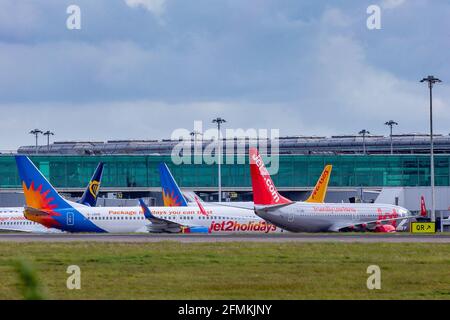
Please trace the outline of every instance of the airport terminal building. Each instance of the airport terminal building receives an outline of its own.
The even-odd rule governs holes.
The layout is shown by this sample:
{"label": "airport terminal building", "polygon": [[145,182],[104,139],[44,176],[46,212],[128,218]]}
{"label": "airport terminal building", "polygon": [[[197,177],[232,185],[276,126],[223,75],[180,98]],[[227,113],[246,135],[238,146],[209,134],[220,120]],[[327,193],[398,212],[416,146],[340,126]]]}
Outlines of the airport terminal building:
{"label": "airport terminal building", "polygon": [[[393,155],[391,153],[391,137],[375,136],[356,136],[308,137],[299,136],[279,138],[276,142],[278,146],[279,172],[272,177],[280,191],[295,201],[306,198],[326,164],[333,165],[327,202],[351,201],[360,197],[365,201],[375,201],[381,192],[392,189],[393,198],[384,200],[404,206],[413,211],[419,209],[420,193],[430,200],[430,178],[429,135],[409,134],[392,136]],[[197,191],[205,201],[217,201],[217,164],[206,163],[201,156],[192,155],[192,162],[179,165],[173,164],[171,153],[181,141],[167,140],[126,140],[102,142],[57,142],[47,146],[25,146],[18,149],[17,153],[29,155],[33,161],[48,178],[53,185],[63,192],[72,196],[78,196],[84,189],[99,161],[105,162],[101,195],[108,198],[133,199],[140,197],[151,197],[156,205],[161,204],[158,165],[162,162],[167,163],[180,187],[186,190]],[[231,141],[223,141],[222,180],[225,201],[251,201],[250,174],[246,154],[251,141],[235,139]],[[436,209],[447,211],[450,205],[450,149],[450,136],[435,135],[435,183],[438,187]],[[0,154],[0,201],[12,206],[10,193],[21,191],[13,154]],[[202,141],[200,150],[204,150],[212,141]],[[273,142],[269,141],[268,154]],[[192,147],[191,154],[195,151]]]}

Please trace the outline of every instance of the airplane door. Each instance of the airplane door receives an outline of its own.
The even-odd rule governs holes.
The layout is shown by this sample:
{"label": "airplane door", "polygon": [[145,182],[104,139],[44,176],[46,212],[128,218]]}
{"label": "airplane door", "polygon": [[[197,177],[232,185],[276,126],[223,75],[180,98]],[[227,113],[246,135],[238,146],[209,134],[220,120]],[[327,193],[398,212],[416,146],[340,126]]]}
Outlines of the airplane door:
{"label": "airplane door", "polygon": [[74,224],[74,215],[71,211],[69,214],[68,212],[67,219],[67,225],[73,226]]}
{"label": "airplane door", "polygon": [[291,210],[289,213],[288,211],[288,222],[290,223],[294,222],[294,214]]}
{"label": "airplane door", "polygon": [[294,214],[293,213],[289,213],[288,216],[288,222],[292,223],[294,220]]}

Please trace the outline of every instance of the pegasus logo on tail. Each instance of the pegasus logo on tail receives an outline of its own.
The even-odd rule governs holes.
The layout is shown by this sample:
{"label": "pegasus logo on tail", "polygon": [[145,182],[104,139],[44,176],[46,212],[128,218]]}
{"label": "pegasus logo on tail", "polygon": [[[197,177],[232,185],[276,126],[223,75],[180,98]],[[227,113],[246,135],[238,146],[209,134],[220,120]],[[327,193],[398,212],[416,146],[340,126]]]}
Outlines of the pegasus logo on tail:
{"label": "pegasus logo on tail", "polygon": [[331,172],[332,168],[332,165],[327,165],[324,169],[312,192],[310,196],[305,202],[319,203],[323,203],[324,202],[327,190]]}

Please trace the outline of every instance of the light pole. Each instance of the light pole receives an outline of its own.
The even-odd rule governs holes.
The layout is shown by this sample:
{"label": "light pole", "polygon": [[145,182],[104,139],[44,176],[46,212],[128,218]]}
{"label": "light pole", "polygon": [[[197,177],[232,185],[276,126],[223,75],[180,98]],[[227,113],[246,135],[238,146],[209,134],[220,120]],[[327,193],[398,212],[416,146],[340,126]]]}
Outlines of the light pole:
{"label": "light pole", "polygon": [[201,135],[199,136],[203,135],[202,133],[194,130],[195,131],[191,131],[190,134],[191,138],[192,137],[194,141],[197,141],[197,136]]}
{"label": "light pole", "polygon": [[385,122],[385,126],[386,125],[390,127],[390,153],[392,156],[393,152],[393,144],[392,135],[393,127],[394,125],[398,125],[398,123],[392,120],[388,120],[390,121]]}
{"label": "light pole", "polygon": [[[434,84],[443,82],[439,79],[431,75],[427,77],[420,80],[421,83],[426,82],[428,83],[429,91],[429,95],[430,117],[430,174],[432,199],[431,210],[431,221],[435,223],[435,192],[434,187],[435,183],[434,170],[434,156],[433,133],[433,128],[432,105],[432,89]],[[442,228],[442,211],[441,214],[441,231],[443,231]]]}
{"label": "light pole", "polygon": [[35,153],[38,154],[38,135],[43,133],[42,131],[38,129],[35,129],[29,132],[29,134],[31,134],[35,136]]}
{"label": "light pole", "polygon": [[360,136],[361,134],[363,138],[363,154],[366,154],[365,136],[371,133],[365,129],[364,129],[359,132]]}
{"label": "light pole", "polygon": [[54,133],[55,132],[52,132],[48,130],[49,131],[44,132],[43,135],[46,136],[47,136],[47,151],[51,150],[50,149],[50,138],[51,134],[53,137]]}
{"label": "light pole", "polygon": [[222,118],[218,117],[214,119],[213,118],[212,123],[217,123],[218,133],[218,194],[219,202],[221,202],[222,198],[221,178],[221,147],[222,143],[221,142],[221,132],[220,128],[222,123],[226,123],[226,120]]}
{"label": "light pole", "polygon": [[201,138],[199,142],[197,139],[197,136],[201,136],[203,135],[202,133],[195,130],[190,132],[191,140],[191,144],[193,144],[193,148],[194,162],[195,164],[199,163],[200,165],[202,162],[202,156],[199,160],[198,158],[199,154],[201,156],[203,149],[203,143]]}

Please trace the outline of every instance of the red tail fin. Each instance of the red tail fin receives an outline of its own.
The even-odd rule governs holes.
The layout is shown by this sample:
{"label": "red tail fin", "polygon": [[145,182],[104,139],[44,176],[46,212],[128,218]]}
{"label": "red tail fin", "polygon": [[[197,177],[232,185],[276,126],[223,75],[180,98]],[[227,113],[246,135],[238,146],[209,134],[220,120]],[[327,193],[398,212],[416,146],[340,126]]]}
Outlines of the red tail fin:
{"label": "red tail fin", "polygon": [[422,217],[426,217],[427,216],[427,212],[425,204],[425,201],[423,196],[421,196],[421,213],[420,213]]}
{"label": "red tail fin", "polygon": [[288,199],[280,195],[277,190],[265,166],[263,161],[256,148],[250,148],[249,152],[251,177],[252,181],[253,197],[255,205],[274,205],[287,204],[293,202]]}

